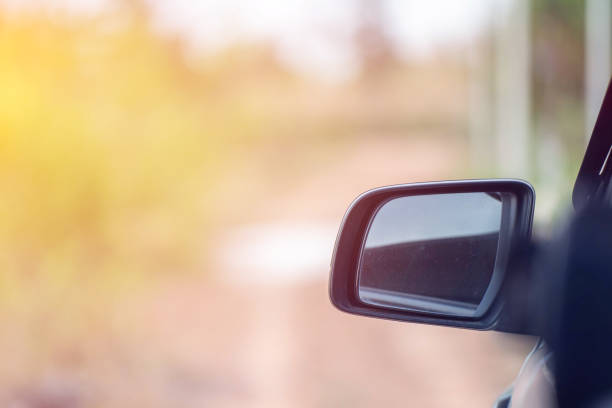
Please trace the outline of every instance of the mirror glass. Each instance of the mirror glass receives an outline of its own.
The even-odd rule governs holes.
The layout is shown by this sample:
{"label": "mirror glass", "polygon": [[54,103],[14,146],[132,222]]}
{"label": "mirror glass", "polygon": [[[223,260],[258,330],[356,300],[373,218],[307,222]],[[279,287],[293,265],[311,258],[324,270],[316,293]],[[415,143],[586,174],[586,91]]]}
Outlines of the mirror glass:
{"label": "mirror glass", "polygon": [[474,316],[480,313],[479,308],[491,281],[495,267],[502,214],[502,193],[471,192],[467,193],[435,194],[395,198],[383,204],[375,214],[368,231],[359,263],[358,291],[361,301],[372,305],[419,311],[431,312],[454,316]]}

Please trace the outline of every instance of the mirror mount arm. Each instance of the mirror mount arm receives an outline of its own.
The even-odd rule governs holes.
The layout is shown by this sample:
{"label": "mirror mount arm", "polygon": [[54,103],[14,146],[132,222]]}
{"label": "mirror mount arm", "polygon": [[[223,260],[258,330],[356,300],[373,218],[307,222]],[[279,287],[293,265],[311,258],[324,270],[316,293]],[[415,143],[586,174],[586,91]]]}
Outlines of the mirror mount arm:
{"label": "mirror mount arm", "polygon": [[495,330],[501,332],[526,335],[538,335],[538,330],[533,321],[533,311],[536,281],[533,263],[541,249],[540,243],[531,240],[519,243],[508,266],[508,276],[501,294],[504,300],[504,307],[498,323]]}

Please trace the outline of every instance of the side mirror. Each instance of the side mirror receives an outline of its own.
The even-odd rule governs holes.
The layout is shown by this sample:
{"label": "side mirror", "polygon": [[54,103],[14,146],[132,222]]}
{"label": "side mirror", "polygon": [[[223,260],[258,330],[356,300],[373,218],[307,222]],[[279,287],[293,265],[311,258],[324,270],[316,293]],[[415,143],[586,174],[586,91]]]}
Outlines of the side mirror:
{"label": "side mirror", "polygon": [[518,243],[530,238],[535,195],[532,185],[520,180],[468,180],[410,184],[377,188],[360,195],[348,209],[339,231],[332,261],[330,280],[330,299],[339,310],[361,315],[406,321],[481,329],[492,329],[498,321],[503,301],[499,295],[504,283],[509,262]]}

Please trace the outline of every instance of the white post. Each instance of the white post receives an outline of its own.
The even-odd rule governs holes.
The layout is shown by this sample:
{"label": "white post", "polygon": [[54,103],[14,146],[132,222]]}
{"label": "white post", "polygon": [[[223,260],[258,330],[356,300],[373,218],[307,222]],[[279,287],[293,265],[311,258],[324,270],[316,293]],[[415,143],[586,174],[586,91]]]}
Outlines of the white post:
{"label": "white post", "polygon": [[469,126],[470,148],[470,162],[472,171],[478,173],[484,170],[489,170],[494,162],[495,158],[491,153],[492,144],[493,116],[493,107],[494,103],[490,83],[490,74],[491,64],[487,60],[487,50],[483,48],[487,45],[478,43],[470,49],[467,60],[470,74],[469,79]]}
{"label": "white post", "polygon": [[497,1],[496,73],[496,88],[495,131],[497,142],[497,158],[500,174],[505,177],[519,177],[526,178],[529,174],[530,97],[530,61],[529,4],[528,0]]}
{"label": "white post", "polygon": [[611,12],[610,0],[587,0],[585,6],[585,84],[585,135],[587,143],[591,135],[610,77],[610,52],[611,30],[610,26]]}

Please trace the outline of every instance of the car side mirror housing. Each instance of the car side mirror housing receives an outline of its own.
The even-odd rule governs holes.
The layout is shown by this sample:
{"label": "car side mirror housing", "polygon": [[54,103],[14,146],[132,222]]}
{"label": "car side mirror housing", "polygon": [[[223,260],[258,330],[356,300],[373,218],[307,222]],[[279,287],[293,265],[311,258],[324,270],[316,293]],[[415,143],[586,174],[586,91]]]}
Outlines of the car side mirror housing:
{"label": "car side mirror housing", "polygon": [[381,187],[362,194],[351,204],[342,222],[335,246],[330,275],[330,297],[333,304],[342,311],[360,315],[406,321],[478,329],[493,329],[498,321],[503,303],[501,292],[507,275],[509,262],[518,244],[530,239],[535,196],[532,186],[522,180],[492,179],[419,183]]}

